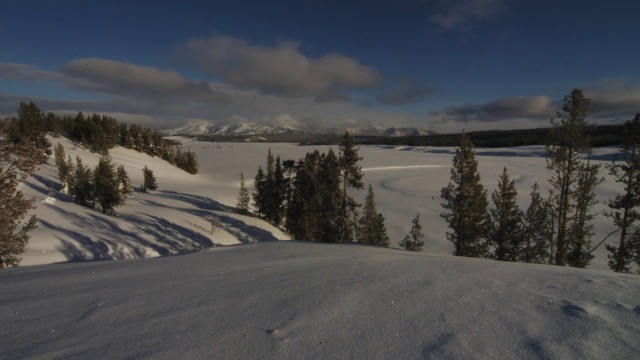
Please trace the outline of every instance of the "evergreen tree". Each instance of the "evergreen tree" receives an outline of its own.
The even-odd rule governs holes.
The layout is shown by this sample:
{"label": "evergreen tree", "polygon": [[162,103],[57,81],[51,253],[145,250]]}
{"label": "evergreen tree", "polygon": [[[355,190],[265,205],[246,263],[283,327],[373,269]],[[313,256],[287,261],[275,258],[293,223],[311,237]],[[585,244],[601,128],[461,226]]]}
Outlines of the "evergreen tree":
{"label": "evergreen tree", "polygon": [[243,173],[241,171],[240,178],[240,188],[239,193],[237,198],[236,211],[241,214],[245,215],[249,213],[249,209],[250,197],[249,191],[246,186]]}
{"label": "evergreen tree", "polygon": [[288,208],[291,204],[293,184],[292,179],[292,173],[295,169],[295,161],[291,159],[283,161],[282,165],[283,169],[287,172],[287,177],[285,180],[285,197],[287,209],[286,208],[285,213],[288,213]]}
{"label": "evergreen tree", "polygon": [[304,188],[306,185],[304,179],[306,175],[304,171],[305,169],[305,161],[301,158],[295,166],[296,172],[294,178],[291,179],[291,187],[290,185],[291,194],[287,203],[287,211],[285,225],[286,232],[295,239],[304,239],[303,214],[305,202],[304,196],[305,192]]}
{"label": "evergreen tree", "polygon": [[412,221],[412,226],[410,231],[403,240],[399,242],[399,246],[405,249],[405,250],[418,252],[422,251],[424,244],[422,232],[422,227],[419,221],[419,213]]}
{"label": "evergreen tree", "polygon": [[572,243],[569,254],[567,256],[567,264],[572,267],[585,268],[593,258],[591,246],[591,239],[595,232],[595,227],[591,222],[595,217],[595,213],[590,212],[593,206],[598,202],[595,191],[595,187],[605,179],[598,177],[601,165],[597,164],[591,164],[589,159],[580,169],[577,185],[576,213],[570,228],[570,234],[572,234]]}
{"label": "evergreen tree", "polygon": [[284,176],[284,173],[280,156],[277,156],[275,163],[274,178],[273,201],[273,210],[272,223],[277,226],[279,226],[282,224],[284,215],[284,204],[286,197],[286,180]]}
{"label": "evergreen tree", "polygon": [[254,189],[252,193],[253,205],[259,218],[265,218],[266,202],[266,177],[261,165],[259,166],[258,171],[254,179]]}
{"label": "evergreen tree", "polygon": [[80,157],[76,157],[76,164],[71,189],[71,194],[74,198],[74,202],[82,206],[88,206],[90,201],[91,203],[94,199],[93,182],[93,173],[88,167],[84,166]]}
{"label": "evergreen tree", "polygon": [[59,142],[54,149],[54,159],[58,172],[61,188],[61,193],[68,193],[70,188],[70,184],[71,174],[73,171],[73,164],[69,157],[69,161],[65,161],[65,153],[64,146]]}
{"label": "evergreen tree", "polygon": [[322,208],[322,194],[318,174],[320,170],[321,162],[321,157],[319,151],[315,150],[314,152],[306,154],[304,159],[298,162],[296,175],[294,181],[294,190],[292,202],[287,215],[287,231],[296,239],[315,240],[315,236],[319,225],[318,209]]}
{"label": "evergreen tree", "polygon": [[526,263],[546,263],[549,258],[549,240],[553,233],[551,220],[549,212],[549,206],[541,196],[539,192],[539,185],[535,183],[530,194],[530,204],[523,218],[522,237],[522,251],[521,249],[519,260]]}
{"label": "evergreen tree", "polygon": [[7,140],[6,126],[9,119],[0,119],[0,175],[2,176],[0,190],[0,269],[10,266],[17,267],[21,260],[20,256],[26,248],[29,238],[29,232],[36,228],[37,222],[35,215],[27,217],[28,211],[34,208],[34,199],[26,199],[18,185],[34,172],[38,164],[46,162],[48,157],[34,142],[24,141],[13,143]]}
{"label": "evergreen tree", "polygon": [[590,99],[586,98],[580,89],[574,89],[570,95],[565,96],[562,111],[557,113],[551,121],[552,126],[549,143],[546,148],[548,154],[547,161],[547,168],[549,172],[549,181],[551,188],[550,201],[556,234],[554,241],[554,264],[584,267],[589,262],[592,232],[588,221],[593,217],[589,213],[591,207],[594,203],[595,196],[593,191],[598,182],[597,175],[599,167],[583,162],[583,156],[590,153],[591,145],[590,135],[594,127],[586,122],[586,117],[590,115]]}
{"label": "evergreen tree", "polygon": [[142,168],[143,174],[143,189],[142,187],[143,192],[147,192],[147,190],[155,190],[158,188],[156,179],[152,170],[150,169],[145,165],[143,169]]}
{"label": "evergreen tree", "polygon": [[27,103],[20,102],[18,113],[18,118],[13,120],[6,129],[5,135],[7,140],[14,144],[23,143],[28,144],[32,144],[48,155],[51,155],[51,145],[46,136],[45,118],[40,109],[32,102]]}
{"label": "evergreen tree", "polygon": [[463,131],[461,139],[460,147],[456,149],[456,153],[453,159],[453,166],[451,170],[451,181],[447,187],[442,188],[441,197],[445,202],[441,204],[446,212],[439,214],[448,222],[451,232],[447,232],[447,237],[454,245],[454,256],[483,257],[487,254],[487,246],[483,240],[484,230],[483,226],[488,207],[487,193],[480,181],[480,175],[477,169],[477,163],[473,146],[467,134]]}
{"label": "evergreen tree", "polygon": [[624,185],[624,194],[616,194],[614,199],[609,201],[607,205],[611,210],[605,211],[604,215],[613,219],[613,223],[620,231],[618,246],[606,244],[606,249],[610,252],[608,265],[614,272],[631,272],[631,262],[637,254],[632,242],[633,232],[639,232],[637,223],[640,219],[640,114],[636,114],[634,118],[626,122],[622,139],[622,145],[616,160],[607,166],[610,175],[614,177],[616,182]]}
{"label": "evergreen tree", "polygon": [[385,218],[383,214],[382,213],[378,213],[376,226],[377,244],[382,245],[386,247],[390,246],[390,239],[388,235],[385,223]]}
{"label": "evergreen tree", "polygon": [[307,216],[317,217],[317,225],[313,240],[323,242],[333,243],[338,241],[336,237],[339,231],[339,227],[340,207],[340,169],[338,159],[333,150],[329,149],[328,153],[321,155],[317,174],[318,194],[314,196],[319,206],[315,208],[309,208],[310,213]]}
{"label": "evergreen tree", "polygon": [[263,206],[261,209],[264,219],[279,227],[282,222],[284,213],[283,205],[285,198],[285,180],[280,157],[274,158],[269,148],[267,157],[266,172],[262,180],[261,187],[258,189],[261,193]]}
{"label": "evergreen tree", "polygon": [[356,236],[358,242],[364,244],[374,244],[388,246],[389,244],[389,240],[384,222],[384,216],[380,213],[377,212],[374,193],[371,185],[369,185],[367,197],[366,196],[362,214],[358,222],[358,226]]}
{"label": "evergreen tree", "polygon": [[363,189],[364,186],[362,181],[363,175],[361,167],[357,163],[363,159],[358,154],[358,149],[355,145],[353,137],[347,132],[343,135],[339,150],[339,160],[342,179],[342,189],[339,222],[338,226],[339,230],[337,242],[352,242],[355,222],[356,208],[360,206],[348,192],[349,188],[358,189]]}
{"label": "evergreen tree", "polygon": [[116,170],[116,174],[118,185],[123,202],[131,195],[133,191],[133,187],[130,179],[123,165],[119,165]]}
{"label": "evergreen tree", "polygon": [[94,204],[99,205],[103,213],[113,214],[115,207],[123,205],[125,200],[120,189],[120,185],[116,167],[109,155],[101,157],[93,173],[94,183]]}
{"label": "evergreen tree", "polygon": [[184,153],[183,152],[184,158],[184,164],[182,168],[184,170],[189,173],[193,175],[197,174],[199,170],[199,163],[196,156],[194,152],[188,151]]}
{"label": "evergreen tree", "polygon": [[498,183],[498,189],[494,191],[491,198],[496,209],[490,209],[488,214],[486,223],[487,231],[487,239],[489,244],[493,246],[493,251],[489,257],[500,261],[517,261],[519,257],[522,222],[523,215],[517,204],[517,192],[514,180],[510,178],[505,167]]}

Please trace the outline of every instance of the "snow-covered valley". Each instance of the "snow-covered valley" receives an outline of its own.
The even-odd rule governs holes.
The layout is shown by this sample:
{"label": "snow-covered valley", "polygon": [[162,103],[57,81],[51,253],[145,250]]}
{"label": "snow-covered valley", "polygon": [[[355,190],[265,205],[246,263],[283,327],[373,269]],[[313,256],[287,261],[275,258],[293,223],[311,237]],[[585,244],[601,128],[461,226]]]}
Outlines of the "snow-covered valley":
{"label": "snow-covered valley", "polygon": [[[112,216],[73,204],[65,195],[57,192],[58,181],[53,159],[23,185],[25,194],[36,197],[39,226],[33,233],[21,267],[0,271],[0,321],[6,325],[0,336],[0,358],[276,358],[513,358],[634,359],[640,351],[637,335],[640,330],[640,278],[636,275],[616,274],[608,270],[606,252],[601,246],[588,270],[452,257],[452,245],[446,239],[446,223],[440,217],[440,189],[448,183],[453,148],[430,148],[362,146],[364,182],[373,186],[379,211],[384,212],[393,249],[354,245],[333,245],[291,241],[282,231],[254,217],[233,213],[241,171],[250,185],[259,165],[264,165],[268,148],[283,159],[298,159],[315,148],[287,144],[207,143],[184,140],[184,148],[197,153],[201,172],[194,177],[158,159],[120,148],[110,151],[115,162],[124,165],[135,186],[141,183],[144,164],[154,171],[160,189],[147,193],[137,192]],[[483,184],[492,192],[505,165],[518,184],[520,208],[527,208],[530,185],[547,183],[543,146],[502,149],[476,149]],[[405,235],[418,212],[426,235],[424,253],[410,253],[397,248],[397,242]],[[619,187],[609,178],[597,188],[599,202],[594,211],[601,212]],[[100,158],[62,139],[68,155],[80,157],[91,168]],[[609,219],[598,216],[594,244],[614,229]],[[608,161],[616,150],[611,148],[594,149],[593,160]],[[218,224],[212,235],[209,220],[213,216]],[[123,261],[92,262],[91,260],[132,259]]]}

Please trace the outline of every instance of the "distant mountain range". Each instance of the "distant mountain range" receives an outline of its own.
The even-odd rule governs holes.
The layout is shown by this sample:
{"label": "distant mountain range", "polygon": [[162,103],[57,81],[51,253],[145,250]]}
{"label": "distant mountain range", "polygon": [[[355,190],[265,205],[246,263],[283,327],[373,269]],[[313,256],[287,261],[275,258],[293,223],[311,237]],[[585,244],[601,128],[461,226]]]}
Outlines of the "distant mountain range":
{"label": "distant mountain range", "polygon": [[398,127],[384,128],[378,127],[337,129],[339,128],[306,130],[298,129],[291,127],[281,127],[249,123],[234,125],[219,125],[208,122],[200,122],[173,129],[162,130],[159,132],[166,136],[188,136],[192,137],[203,136],[231,137],[246,136],[279,135],[284,136],[289,135],[293,136],[308,135],[342,135],[345,131],[349,131],[352,135],[363,136],[402,137],[410,136],[431,135],[436,132],[422,128],[412,127]]}

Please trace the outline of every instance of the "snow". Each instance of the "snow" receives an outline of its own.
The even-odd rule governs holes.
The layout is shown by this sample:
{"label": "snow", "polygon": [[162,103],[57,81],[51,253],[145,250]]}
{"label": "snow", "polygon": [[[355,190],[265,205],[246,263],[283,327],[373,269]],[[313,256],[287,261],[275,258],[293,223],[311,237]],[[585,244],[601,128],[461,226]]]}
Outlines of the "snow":
{"label": "snow", "polygon": [[[425,253],[352,245],[333,245],[291,241],[282,231],[254,217],[233,214],[241,171],[250,186],[258,166],[265,164],[267,148],[284,159],[298,159],[317,148],[289,144],[205,143],[184,139],[184,149],[196,152],[202,166],[199,175],[192,176],[153,157],[119,148],[110,151],[115,162],[123,164],[136,186],[142,183],[142,166],[147,165],[157,177],[159,190],[146,193],[136,191],[115,217],[75,205],[58,190],[57,172],[51,160],[22,186],[27,196],[36,196],[39,226],[33,233],[21,267],[0,270],[0,323],[5,324],[0,340],[0,358],[265,358],[276,359],[331,358],[565,358],[570,359],[637,358],[640,348],[637,336],[640,329],[640,282],[637,275],[616,274],[608,270],[605,250],[600,248],[588,270],[541,265],[517,264],[453,257],[440,211],[440,189],[448,183],[453,148],[362,146],[364,182],[373,186],[379,211],[384,212],[393,247],[409,231],[411,220],[419,212],[425,235]],[[545,186],[546,173],[543,147],[532,146],[506,149],[476,149],[483,183],[492,192],[505,165],[518,184],[520,206],[526,209],[530,187],[536,181]],[[79,156],[92,168],[100,158],[63,139],[51,139],[54,145],[60,140],[71,157]],[[598,187],[598,213],[620,187],[609,179]],[[613,229],[608,218],[597,216],[595,244]],[[615,148],[597,148],[591,159],[608,162]],[[209,219],[214,215],[218,224],[212,235]],[[364,199],[365,190],[356,195]]]}
{"label": "snow", "polygon": [[506,358],[529,359],[552,358],[573,359],[638,358],[640,322],[639,283],[637,276],[551,266],[504,263],[354,245],[334,245],[299,242],[274,242],[213,249],[186,255],[128,261],[90,262],[9,269],[0,273],[0,322],[5,323],[0,358],[151,358],[155,359],[200,358],[224,359],[385,358]]}

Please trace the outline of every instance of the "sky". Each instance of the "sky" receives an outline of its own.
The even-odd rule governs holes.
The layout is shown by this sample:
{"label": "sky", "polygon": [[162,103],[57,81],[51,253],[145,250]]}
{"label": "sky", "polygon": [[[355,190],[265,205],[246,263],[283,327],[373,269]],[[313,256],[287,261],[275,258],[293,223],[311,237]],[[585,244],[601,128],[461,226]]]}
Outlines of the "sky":
{"label": "sky", "polygon": [[82,112],[112,115],[119,120],[158,129],[178,127],[192,122],[207,121],[219,124],[256,123],[299,128],[398,127],[415,126],[442,132],[547,127],[567,94],[579,87],[592,101],[593,123],[620,124],[640,111],[640,50],[638,46],[640,2],[622,0],[600,1],[429,0],[365,1],[142,1],[53,1],[4,0],[0,19],[0,115],[13,116],[21,101],[33,101],[43,110],[61,114]]}

